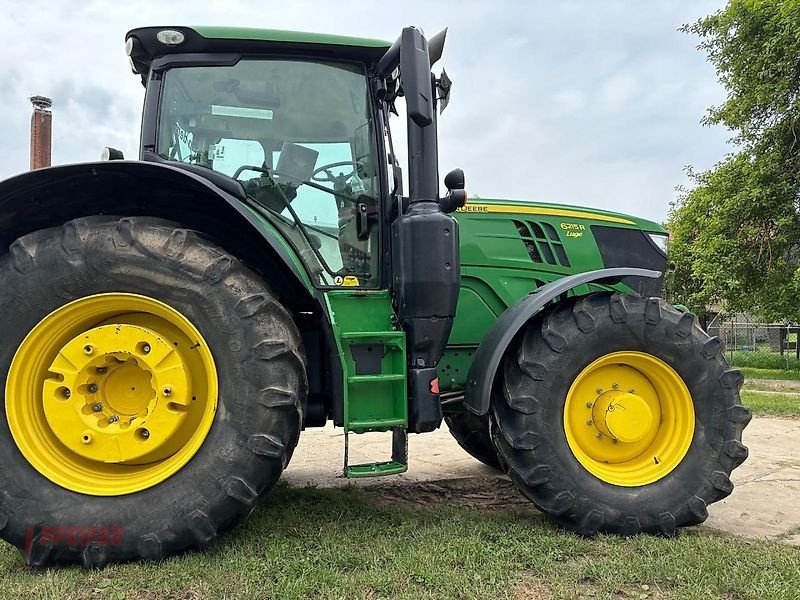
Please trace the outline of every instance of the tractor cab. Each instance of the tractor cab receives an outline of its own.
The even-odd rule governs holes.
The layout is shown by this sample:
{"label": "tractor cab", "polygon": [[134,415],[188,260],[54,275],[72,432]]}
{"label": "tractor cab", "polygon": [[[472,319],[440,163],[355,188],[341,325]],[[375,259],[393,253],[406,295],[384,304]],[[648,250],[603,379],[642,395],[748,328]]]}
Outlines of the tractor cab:
{"label": "tractor cab", "polygon": [[[134,72],[140,74],[147,90],[140,159],[175,164],[217,181],[229,179],[225,187],[241,190],[297,248],[318,286],[381,288],[380,210],[388,223],[397,212],[399,186],[390,170],[398,168],[393,154],[387,163],[388,118],[399,84],[397,65],[379,64],[393,46],[377,40],[261,30],[210,28],[141,28],[128,33],[127,48]],[[426,149],[426,161],[435,166],[435,147]],[[421,68],[428,72],[432,57]],[[436,170],[425,173],[438,179]],[[428,103],[436,103],[428,91]]]}
{"label": "tractor cab", "polygon": [[[346,278],[350,285],[375,288],[378,284],[378,230],[375,226],[378,200],[382,191],[378,166],[375,119],[369,99],[367,77],[363,65],[316,60],[289,60],[277,58],[240,59],[236,64],[175,67],[165,72],[161,85],[162,98],[155,142],[155,154],[161,159],[206,168],[241,182],[247,195],[270,214],[274,223],[302,249],[311,271],[322,285],[341,285]],[[368,216],[363,222],[356,220],[360,210]]]}

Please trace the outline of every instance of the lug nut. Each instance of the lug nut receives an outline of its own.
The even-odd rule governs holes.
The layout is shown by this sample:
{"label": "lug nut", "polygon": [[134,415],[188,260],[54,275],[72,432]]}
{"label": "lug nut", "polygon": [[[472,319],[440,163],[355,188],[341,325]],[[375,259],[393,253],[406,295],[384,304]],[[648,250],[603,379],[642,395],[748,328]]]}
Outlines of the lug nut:
{"label": "lug nut", "polygon": [[596,435],[596,437],[597,439],[601,439],[603,436],[603,434],[599,432]]}
{"label": "lug nut", "polygon": [[143,439],[148,439],[150,436],[150,434],[149,430],[145,429],[142,429],[140,433],[140,434]]}
{"label": "lug nut", "polygon": [[603,389],[602,388],[598,388],[597,387],[596,392],[598,395],[603,393]]}
{"label": "lug nut", "polygon": [[627,391],[631,394],[635,394],[635,389],[632,388]]}
{"label": "lug nut", "polygon": [[165,387],[163,390],[163,394],[165,397],[169,397],[172,393],[172,389],[169,387]]}
{"label": "lug nut", "polygon": [[115,415],[112,415],[108,417],[108,421],[111,425],[119,420],[119,417]]}
{"label": "lug nut", "polygon": [[90,444],[92,440],[91,435],[87,434],[84,434],[82,437],[82,443],[85,444]]}
{"label": "lug nut", "polygon": [[593,423],[594,422],[590,419],[586,420],[586,426],[591,426]]}
{"label": "lug nut", "polygon": [[63,393],[64,398],[69,399],[71,396],[71,391],[68,389],[64,389],[62,393]]}
{"label": "lug nut", "polygon": [[98,367],[95,371],[99,374],[105,374],[107,371],[107,367]]}
{"label": "lug nut", "polygon": [[145,354],[149,354],[151,351],[151,347],[149,344],[145,343],[142,347],[142,352]]}
{"label": "lug nut", "polygon": [[83,350],[86,355],[91,355],[93,352],[93,347],[90,345],[86,345]]}
{"label": "lug nut", "polygon": [[619,385],[618,383],[614,383],[612,386],[614,390],[615,390],[619,389]]}
{"label": "lug nut", "polygon": [[88,391],[92,394],[97,393],[98,389],[98,388],[97,384],[93,383],[92,383],[87,386]]}
{"label": "lug nut", "polygon": [[586,402],[586,406],[587,408],[591,408],[593,407],[593,403],[591,402]]}
{"label": "lug nut", "polygon": [[93,412],[101,412],[103,408],[103,406],[102,404],[98,402],[93,404],[92,407]]}

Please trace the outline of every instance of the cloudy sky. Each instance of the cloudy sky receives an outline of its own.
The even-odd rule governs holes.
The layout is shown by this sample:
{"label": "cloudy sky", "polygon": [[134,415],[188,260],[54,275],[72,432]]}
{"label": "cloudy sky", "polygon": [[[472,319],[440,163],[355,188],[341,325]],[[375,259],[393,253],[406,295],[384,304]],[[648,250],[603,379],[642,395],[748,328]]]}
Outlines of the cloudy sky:
{"label": "cloudy sky", "polygon": [[0,134],[0,180],[28,168],[30,104],[26,98],[37,93],[54,98],[54,164],[97,159],[103,145],[121,148],[128,158],[136,158],[143,87],[129,69],[123,46],[125,31],[138,26],[210,24],[303,30],[394,39],[404,25],[420,25],[429,36],[446,26],[450,27],[443,65],[455,83],[451,102],[440,123],[440,169],[442,174],[459,165],[467,172],[468,192],[485,197],[532,199],[613,209],[661,221],[666,218],[677,185],[686,184],[685,165],[708,169],[729,150],[725,129],[700,127],[699,121],[708,106],[721,102],[725,95],[705,57],[695,49],[698,40],[677,31],[679,26],[722,8],[723,0],[656,0],[506,1],[373,2],[369,0],[295,1],[121,2],[0,0],[0,34],[4,57],[0,66]]}

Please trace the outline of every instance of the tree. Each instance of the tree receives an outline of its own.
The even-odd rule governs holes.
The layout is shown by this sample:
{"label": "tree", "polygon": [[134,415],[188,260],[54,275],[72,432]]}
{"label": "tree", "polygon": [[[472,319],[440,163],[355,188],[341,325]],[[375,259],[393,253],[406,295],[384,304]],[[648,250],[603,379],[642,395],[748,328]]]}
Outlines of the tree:
{"label": "tree", "polygon": [[721,124],[731,130],[736,150],[707,172],[690,174],[695,187],[683,193],[672,208],[668,225],[672,235],[671,255],[676,264],[674,289],[675,299],[686,304],[696,312],[703,312],[710,303],[721,303],[727,310],[752,312],[767,319],[800,320],[800,122],[800,0],[730,0],[724,9],[681,29],[700,37],[699,49],[706,52],[729,96],[722,105],[710,108],[702,123],[710,125]]}

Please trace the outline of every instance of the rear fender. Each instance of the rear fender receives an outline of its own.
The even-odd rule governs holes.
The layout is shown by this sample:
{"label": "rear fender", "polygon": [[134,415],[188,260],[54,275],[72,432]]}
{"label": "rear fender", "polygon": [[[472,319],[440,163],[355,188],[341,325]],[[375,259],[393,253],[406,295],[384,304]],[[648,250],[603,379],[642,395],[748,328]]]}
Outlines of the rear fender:
{"label": "rear fender", "polygon": [[621,278],[630,276],[656,278],[662,276],[659,271],[635,268],[610,268],[581,273],[559,279],[536,289],[503,312],[484,336],[476,352],[468,373],[464,402],[465,407],[471,412],[478,415],[485,415],[489,409],[492,389],[500,362],[510,344],[528,321],[550,303],[576,287],[590,283],[603,284],[614,284]]}
{"label": "rear fender", "polygon": [[202,232],[267,276],[271,284],[281,296],[314,297],[316,292],[302,263],[287,242],[231,192],[238,189],[238,185],[231,181],[227,191],[196,174],[172,165],[137,161],[105,161],[52,167],[28,172],[0,182],[0,254],[7,252],[10,244],[23,235],[42,229],[57,226],[76,218],[100,214],[127,216],[153,216],[175,221],[188,228]]}

